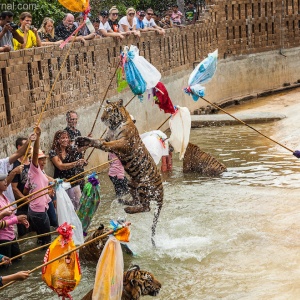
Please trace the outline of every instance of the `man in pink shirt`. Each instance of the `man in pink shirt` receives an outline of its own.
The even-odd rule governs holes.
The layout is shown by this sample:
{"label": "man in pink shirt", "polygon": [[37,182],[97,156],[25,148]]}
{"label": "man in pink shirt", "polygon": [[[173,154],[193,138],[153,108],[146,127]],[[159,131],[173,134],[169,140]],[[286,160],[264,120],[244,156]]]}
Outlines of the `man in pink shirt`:
{"label": "man in pink shirt", "polygon": [[[17,216],[13,214],[14,208],[11,206],[6,209],[5,217],[1,220],[5,222],[0,230],[0,244],[15,240],[16,239],[14,231],[14,225],[18,223],[24,224],[27,229],[29,226],[26,215],[21,215]],[[7,174],[0,174],[0,209],[9,205],[10,203],[9,199],[3,194],[7,189]],[[10,258],[18,255],[21,253],[18,242],[1,247],[1,254]]]}

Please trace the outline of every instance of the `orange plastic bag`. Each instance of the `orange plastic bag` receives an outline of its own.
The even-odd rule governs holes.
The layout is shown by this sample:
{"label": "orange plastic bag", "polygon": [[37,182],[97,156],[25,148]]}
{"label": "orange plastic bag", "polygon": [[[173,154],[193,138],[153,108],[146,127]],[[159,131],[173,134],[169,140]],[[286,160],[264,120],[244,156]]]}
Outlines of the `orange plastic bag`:
{"label": "orange plastic bag", "polygon": [[87,10],[89,6],[89,0],[58,0],[61,5],[62,5],[69,10],[75,12],[83,12]]}
{"label": "orange plastic bag", "polygon": [[[67,298],[72,299],[72,297],[69,293],[74,290],[79,283],[81,278],[81,272],[78,254],[75,251],[46,266],[42,270],[42,277],[43,281],[63,299]],[[45,263],[75,248],[75,245],[72,239],[72,228],[69,224],[65,223],[58,228],[58,232],[60,233],[64,230],[65,235],[60,235],[52,242],[47,251],[44,258]]]}
{"label": "orange plastic bag", "polygon": [[95,281],[92,299],[95,300],[120,300],[122,295],[123,287],[123,276],[124,268],[123,255],[120,243],[114,236],[110,236],[102,252],[97,265],[96,272]]}

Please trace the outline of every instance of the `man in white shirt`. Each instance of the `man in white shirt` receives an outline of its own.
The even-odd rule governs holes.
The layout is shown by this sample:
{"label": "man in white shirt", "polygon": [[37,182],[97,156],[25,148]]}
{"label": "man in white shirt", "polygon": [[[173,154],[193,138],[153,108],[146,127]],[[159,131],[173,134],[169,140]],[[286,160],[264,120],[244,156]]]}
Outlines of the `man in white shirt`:
{"label": "man in white shirt", "polygon": [[99,30],[100,34],[104,37],[109,37],[109,36],[114,37],[121,38],[119,39],[124,39],[124,35],[118,32],[114,32],[110,26],[108,22],[108,20],[109,12],[105,10],[103,11],[101,11],[99,17],[100,21]]}
{"label": "man in white shirt", "polygon": [[163,35],[165,34],[165,30],[162,28],[156,25],[156,24],[152,17],[153,15],[154,14],[152,9],[150,8],[148,8],[146,12],[146,18],[143,19],[143,22],[145,26],[145,28],[148,28],[148,30],[152,30],[157,32],[158,33]]}

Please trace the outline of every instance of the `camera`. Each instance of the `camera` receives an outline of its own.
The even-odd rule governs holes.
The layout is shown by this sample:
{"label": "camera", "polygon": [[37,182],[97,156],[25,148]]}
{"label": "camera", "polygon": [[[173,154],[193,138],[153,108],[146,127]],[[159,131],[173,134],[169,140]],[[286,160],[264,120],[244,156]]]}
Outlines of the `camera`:
{"label": "camera", "polygon": [[35,28],[34,25],[30,25],[30,28],[28,29],[33,30]]}
{"label": "camera", "polygon": [[18,29],[18,25],[12,22],[9,23],[10,27],[12,27],[14,30]]}

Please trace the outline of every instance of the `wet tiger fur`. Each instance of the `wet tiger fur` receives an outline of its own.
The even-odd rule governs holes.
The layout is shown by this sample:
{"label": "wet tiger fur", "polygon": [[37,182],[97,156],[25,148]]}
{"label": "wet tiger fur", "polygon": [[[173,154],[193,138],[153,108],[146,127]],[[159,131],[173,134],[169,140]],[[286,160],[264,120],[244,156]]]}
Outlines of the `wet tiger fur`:
{"label": "wet tiger fur", "polygon": [[[90,243],[84,247],[80,248],[79,252],[80,260],[83,261],[93,262],[97,263],[106,243],[109,237],[108,235],[98,240]],[[102,224],[101,224],[98,229],[94,231],[92,235],[88,236],[85,240],[85,243],[110,231],[112,230],[108,228],[107,228]],[[126,244],[121,243],[122,251],[132,256],[134,254],[129,248]]]}
{"label": "wet tiger fur", "polygon": [[220,175],[227,170],[226,166],[211,155],[203,151],[196,145],[189,143],[184,156],[183,163],[183,173],[190,172],[196,172],[202,175],[212,177]]}
{"label": "wet tiger fur", "polygon": [[160,173],[153,159],[140,138],[138,131],[131,118],[129,113],[123,105],[123,99],[116,102],[107,101],[107,104],[101,117],[101,121],[109,128],[105,138],[99,140],[86,137],[76,137],[76,144],[81,147],[86,146],[94,147],[109,152],[113,152],[120,160],[125,170],[130,177],[129,185],[129,190],[133,200],[123,204],[132,205],[131,207],[125,207],[125,212],[130,214],[150,211],[150,201],[157,201],[157,208],[154,217],[152,228],[152,242],[155,246],[154,240],[155,232],[158,219],[163,203],[163,187]]}
{"label": "wet tiger fur", "polygon": [[[98,262],[100,256],[107,241],[109,237],[110,236],[107,236],[102,239],[100,239],[87,245],[83,247],[79,250],[79,255],[81,260],[92,262]],[[85,239],[85,243],[111,230],[111,229],[106,228],[101,224],[97,230],[91,235]]]}
{"label": "wet tiger fur", "polygon": [[[126,272],[124,272],[123,279],[123,291],[121,300],[139,300],[141,296],[157,296],[159,292],[161,287],[161,283],[156,279],[153,274],[147,271],[141,270],[139,266],[135,265],[130,269]],[[92,300],[93,290],[89,291],[81,300]]]}

